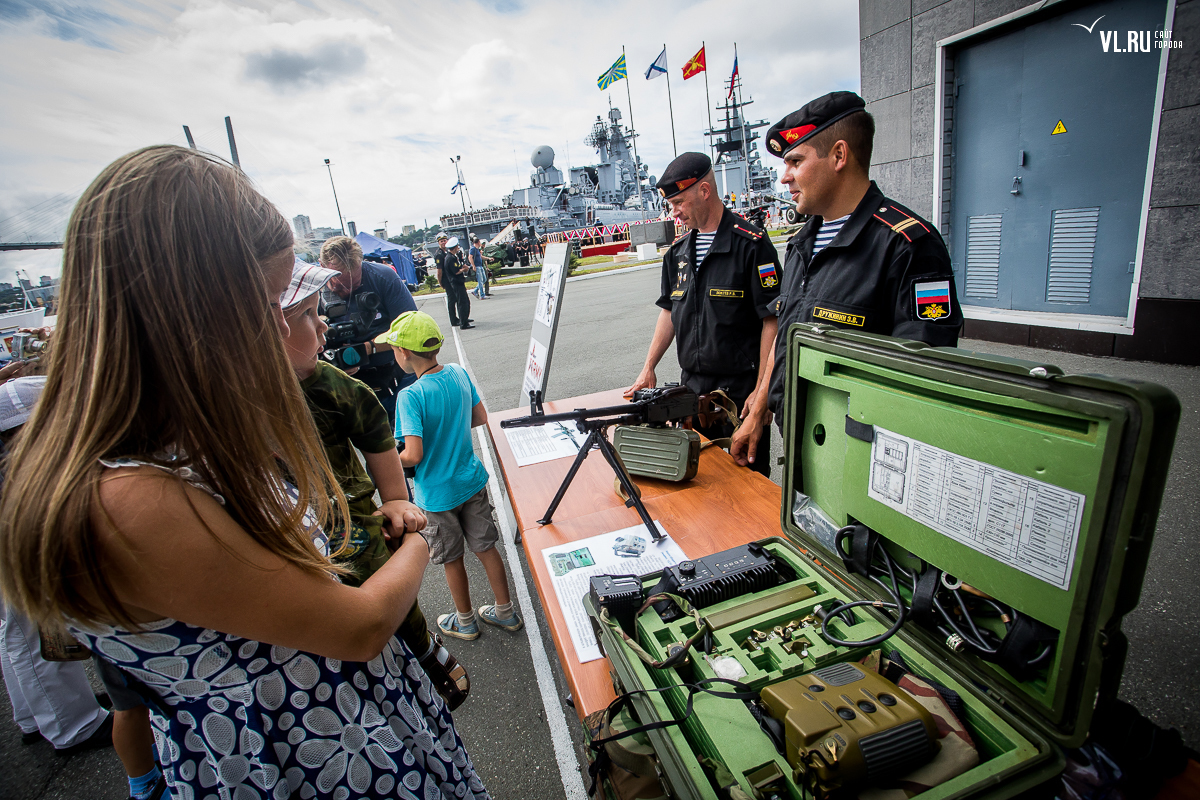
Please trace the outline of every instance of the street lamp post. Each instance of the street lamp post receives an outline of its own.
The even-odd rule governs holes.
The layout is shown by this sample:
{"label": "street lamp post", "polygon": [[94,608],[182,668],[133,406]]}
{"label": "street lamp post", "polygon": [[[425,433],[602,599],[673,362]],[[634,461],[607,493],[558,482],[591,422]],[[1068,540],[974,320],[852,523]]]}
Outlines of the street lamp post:
{"label": "street lamp post", "polygon": [[459,164],[461,157],[460,155],[450,159],[456,168],[456,174],[458,183],[456,186],[462,206],[464,219],[464,225],[466,230],[467,246],[469,250],[470,244],[470,231],[464,194],[465,190],[465,184],[462,180],[461,170]]}
{"label": "street lamp post", "polygon": [[333,194],[339,218],[339,223],[343,236],[346,235],[345,226],[336,192],[336,187],[333,180],[332,175],[330,159],[326,158],[324,162],[329,172]]}

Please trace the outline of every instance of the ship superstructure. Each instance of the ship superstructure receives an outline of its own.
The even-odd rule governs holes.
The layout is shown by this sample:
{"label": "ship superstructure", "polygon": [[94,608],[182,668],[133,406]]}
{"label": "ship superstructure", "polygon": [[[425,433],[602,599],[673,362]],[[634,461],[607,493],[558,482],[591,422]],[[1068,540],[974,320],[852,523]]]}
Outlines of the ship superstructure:
{"label": "ship superstructure", "polygon": [[610,226],[657,217],[661,202],[654,188],[655,179],[644,162],[632,154],[633,130],[622,125],[621,110],[610,105],[607,122],[598,116],[584,142],[597,152],[599,163],[569,168],[567,176],[554,164],[554,149],[547,145],[538,146],[531,155],[530,185],[503,198],[502,204],[462,214],[450,214],[441,217],[442,230],[461,231],[469,225],[473,232],[493,237],[514,221],[529,221],[538,234],[597,226]]}
{"label": "ship superstructure", "polygon": [[725,81],[727,94],[723,105],[718,105],[716,111],[724,113],[723,128],[715,124],[705,132],[715,153],[714,172],[718,189],[722,197],[732,201],[736,195],[736,206],[753,205],[773,197],[777,175],[776,170],[764,167],[756,142],[761,138],[756,129],[768,126],[769,120],[748,121],[744,115],[746,106],[753,104],[753,99],[743,99],[741,77],[737,74]]}

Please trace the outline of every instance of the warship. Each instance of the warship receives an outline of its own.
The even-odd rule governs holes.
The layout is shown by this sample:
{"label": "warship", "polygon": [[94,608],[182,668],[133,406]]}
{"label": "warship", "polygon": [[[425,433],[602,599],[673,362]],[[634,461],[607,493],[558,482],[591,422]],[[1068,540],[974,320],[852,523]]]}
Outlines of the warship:
{"label": "warship", "polygon": [[598,153],[599,162],[588,166],[570,167],[566,175],[554,164],[555,152],[548,144],[534,149],[530,159],[533,169],[528,187],[516,190],[503,198],[501,204],[462,213],[445,215],[440,218],[441,228],[451,233],[464,232],[469,225],[472,232],[491,239],[524,223],[529,233],[536,235],[596,227],[624,228],[628,223],[657,217],[661,211],[660,199],[654,188],[656,180],[644,162],[632,153],[633,130],[623,125],[621,111],[610,104],[606,123],[599,115],[584,142]]}
{"label": "warship", "polygon": [[[629,224],[658,218],[663,208],[655,188],[656,178],[633,152],[634,130],[623,125],[621,110],[611,106],[611,99],[606,121],[598,116],[584,142],[598,153],[600,163],[568,168],[566,175],[554,164],[555,152],[548,144],[537,147],[531,154],[530,185],[505,196],[499,205],[440,217],[441,229],[456,235],[470,231],[492,241],[502,241],[519,232],[517,237],[562,233],[568,238],[585,238],[591,241],[613,241],[627,236]],[[757,143],[761,138],[756,130],[770,124],[767,120],[747,121],[744,109],[755,101],[744,98],[739,74],[725,81],[727,96],[715,109],[724,115],[723,122],[704,131],[714,163],[714,170],[719,192],[736,209],[775,203],[776,170],[764,167]]]}

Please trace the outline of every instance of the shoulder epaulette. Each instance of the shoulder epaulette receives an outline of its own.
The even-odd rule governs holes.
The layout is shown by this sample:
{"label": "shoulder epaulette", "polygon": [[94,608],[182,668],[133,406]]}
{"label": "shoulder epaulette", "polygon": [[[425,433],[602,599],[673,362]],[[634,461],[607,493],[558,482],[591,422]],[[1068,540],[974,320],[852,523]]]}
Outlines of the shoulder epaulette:
{"label": "shoulder epaulette", "polygon": [[893,232],[902,236],[910,242],[932,231],[930,224],[924,221],[912,211],[890,200],[885,200],[873,214],[874,219],[890,228]]}
{"label": "shoulder epaulette", "polygon": [[762,238],[764,232],[745,227],[740,224],[736,224],[732,227],[737,231],[746,236],[754,240],[758,240]]}

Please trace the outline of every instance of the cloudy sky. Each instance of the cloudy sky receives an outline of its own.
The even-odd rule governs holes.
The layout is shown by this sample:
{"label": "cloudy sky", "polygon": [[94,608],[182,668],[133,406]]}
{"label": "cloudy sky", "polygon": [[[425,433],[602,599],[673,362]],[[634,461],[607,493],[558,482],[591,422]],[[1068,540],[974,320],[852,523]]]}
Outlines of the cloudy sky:
{"label": "cloudy sky", "polygon": [[[566,0],[442,0],[436,3],[367,0],[240,3],[200,0],[174,3],[130,0],[0,0],[0,86],[5,106],[0,128],[0,241],[60,239],[73,201],[105,164],[124,153],[154,143],[186,144],[181,125],[189,125],[198,146],[229,157],[223,118],[231,115],[242,166],[288,218],[305,213],[316,227],[339,224],[323,159],[330,158],[343,214],[364,230],[430,222],[459,208],[451,157],[459,155],[474,207],[487,206],[528,181],[530,152],[540,144],[552,146],[558,167],[595,163],[583,139],[610,99],[630,121],[625,81],[600,92],[595,81],[626,48],[639,153],[656,176],[673,157],[666,80],[645,81],[644,72],[666,43],[679,151],[702,149],[706,107],[702,75],[683,83],[679,68],[706,41],[710,91],[715,104],[732,66],[735,41],[751,117],[774,121],[820,93],[859,87],[857,1],[819,0],[780,4],[623,0],[601,3]],[[15,267],[57,276],[60,251],[0,252],[0,281],[11,281]]]}

